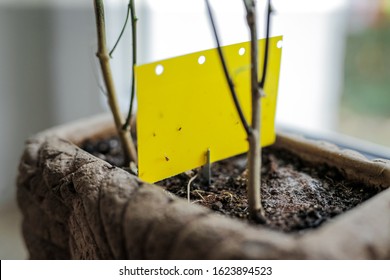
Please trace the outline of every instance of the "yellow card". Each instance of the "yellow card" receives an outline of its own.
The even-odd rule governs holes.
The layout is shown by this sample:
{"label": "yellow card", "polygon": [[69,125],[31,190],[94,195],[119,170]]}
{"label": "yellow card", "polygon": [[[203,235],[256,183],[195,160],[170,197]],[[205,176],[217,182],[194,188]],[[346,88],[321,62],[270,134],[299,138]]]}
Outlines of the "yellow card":
{"label": "yellow card", "polygon": [[[136,66],[136,75],[138,106],[137,121],[138,148],[139,162],[139,177],[146,182],[155,182],[205,164],[207,150],[210,149],[211,163],[248,151],[248,144],[246,134],[234,105],[222,68],[216,49],[211,49],[148,64]],[[265,88],[266,97],[262,99],[262,129],[261,146],[271,145],[275,140],[275,130],[274,126],[281,54],[281,36],[270,38],[268,73]],[[250,77],[250,46],[248,42],[222,47],[242,108],[249,123],[250,121],[251,106]],[[265,39],[261,39],[259,43],[259,60],[262,64]],[[261,73],[262,65],[258,65]]]}

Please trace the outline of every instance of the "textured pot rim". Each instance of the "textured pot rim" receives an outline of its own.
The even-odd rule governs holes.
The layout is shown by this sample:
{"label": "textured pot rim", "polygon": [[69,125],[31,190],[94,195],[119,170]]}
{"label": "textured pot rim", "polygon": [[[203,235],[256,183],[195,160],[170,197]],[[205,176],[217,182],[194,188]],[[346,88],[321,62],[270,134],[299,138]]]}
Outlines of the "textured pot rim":
{"label": "textured pot rim", "polygon": [[[299,252],[291,258],[325,259],[386,258],[390,257],[390,222],[388,218],[390,211],[390,189],[387,189],[353,209],[336,217],[318,228],[301,235],[281,233],[255,226],[247,226],[255,236],[255,231],[264,231],[276,236],[276,242],[286,243],[289,250]],[[340,149],[334,145],[325,142],[306,139],[300,136],[278,133],[275,145],[289,150],[306,160],[318,164],[323,163],[336,167],[345,175],[347,179],[359,181],[376,186],[385,187],[390,186],[390,161],[380,159],[376,160],[369,160],[357,152]],[[51,138],[63,139],[77,145],[81,143],[84,139],[101,137],[105,135],[115,133],[112,120],[110,115],[105,114],[85,119],[44,131],[30,138],[27,142],[27,147],[32,142],[41,146],[45,144]],[[289,258],[289,254],[285,255],[270,255],[270,258]],[[252,258],[257,258],[256,253],[248,253],[243,257]],[[234,224],[241,225],[239,221],[230,219]],[[223,219],[216,214],[216,219]],[[191,209],[194,205],[187,205]],[[152,192],[158,190],[154,188]]]}
{"label": "textured pot rim", "polygon": [[[382,159],[381,158],[370,160],[358,152],[348,149],[342,149],[335,145],[325,141],[308,139],[300,135],[291,133],[277,132],[277,137],[275,146],[289,150],[303,159],[309,162],[321,164],[321,163],[336,167],[340,170],[347,179],[359,181],[380,187],[390,185],[390,160]],[[88,138],[100,138],[111,133],[113,136],[116,132],[113,125],[112,116],[108,114],[103,114],[94,116],[51,128],[40,133],[32,138],[45,138],[53,136],[64,139],[78,145]]]}

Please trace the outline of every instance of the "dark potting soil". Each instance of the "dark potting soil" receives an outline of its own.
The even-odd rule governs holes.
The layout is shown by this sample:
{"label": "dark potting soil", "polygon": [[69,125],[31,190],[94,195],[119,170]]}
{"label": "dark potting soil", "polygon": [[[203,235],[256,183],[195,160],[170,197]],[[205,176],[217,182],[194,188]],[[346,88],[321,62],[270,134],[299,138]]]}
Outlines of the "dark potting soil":
{"label": "dark potting soil", "polygon": [[[301,232],[305,230],[316,228],[329,219],[356,206],[381,191],[381,190],[354,182],[347,181],[336,169],[323,165],[314,166],[301,160],[289,151],[278,149],[271,146],[263,149],[262,161],[263,163],[261,185],[262,204],[265,210],[266,226],[284,232]],[[168,191],[180,197],[187,198],[187,188],[190,181],[190,195],[191,203],[202,205],[222,214],[241,219],[253,223],[249,218],[248,205],[246,194],[247,171],[246,166],[246,156],[242,155],[211,164],[212,173],[210,186],[204,182],[197,169],[184,173],[175,176],[156,183]],[[104,160],[116,166],[123,166],[123,157],[120,145],[117,138],[106,139],[86,142],[82,145],[83,149]],[[195,175],[198,176],[192,180]]]}

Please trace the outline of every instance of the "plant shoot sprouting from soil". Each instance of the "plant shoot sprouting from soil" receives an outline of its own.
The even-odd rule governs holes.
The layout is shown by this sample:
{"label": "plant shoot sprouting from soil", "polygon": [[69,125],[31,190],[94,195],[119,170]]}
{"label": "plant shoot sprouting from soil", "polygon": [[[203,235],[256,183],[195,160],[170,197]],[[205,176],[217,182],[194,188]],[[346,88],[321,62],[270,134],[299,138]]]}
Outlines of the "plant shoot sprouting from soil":
{"label": "plant shoot sprouting from soil", "polygon": [[267,1],[266,36],[266,43],[264,55],[262,76],[260,82],[258,79],[258,51],[256,0],[243,0],[246,11],[246,18],[250,33],[251,59],[251,103],[252,107],[251,114],[251,126],[246,120],[236,94],[234,84],[227,69],[227,63],[223,54],[214,18],[209,1],[205,0],[207,7],[215,38],[220,59],[224,72],[234,103],[242,124],[245,130],[249,144],[248,161],[248,176],[247,191],[250,217],[260,223],[264,223],[265,219],[264,214],[264,210],[261,203],[261,147],[260,143],[261,135],[261,99],[264,94],[264,87],[266,79],[268,58],[269,37],[270,23],[271,5],[270,0]]}

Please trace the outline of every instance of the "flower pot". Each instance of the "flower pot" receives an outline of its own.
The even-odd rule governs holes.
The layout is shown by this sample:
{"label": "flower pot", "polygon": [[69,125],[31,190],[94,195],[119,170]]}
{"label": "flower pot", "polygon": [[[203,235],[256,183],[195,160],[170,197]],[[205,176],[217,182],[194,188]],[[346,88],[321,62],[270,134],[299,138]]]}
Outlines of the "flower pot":
{"label": "flower pot", "polygon": [[204,207],[192,204],[165,191],[161,187],[142,182],[134,176],[97,158],[77,147],[83,140],[101,137],[115,133],[110,116],[100,116],[45,131],[28,139],[20,164],[17,185],[17,197],[20,208],[24,216],[23,231],[25,241],[32,259],[386,259],[390,258],[390,162],[383,160],[370,161],[356,152],[341,150],[332,145],[280,133],[274,146],[288,149],[306,161],[316,164],[326,164],[338,169],[347,179],[360,182],[373,187],[388,188],[368,200],[315,229],[302,234],[287,234],[259,226],[251,225],[216,213]]}

